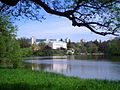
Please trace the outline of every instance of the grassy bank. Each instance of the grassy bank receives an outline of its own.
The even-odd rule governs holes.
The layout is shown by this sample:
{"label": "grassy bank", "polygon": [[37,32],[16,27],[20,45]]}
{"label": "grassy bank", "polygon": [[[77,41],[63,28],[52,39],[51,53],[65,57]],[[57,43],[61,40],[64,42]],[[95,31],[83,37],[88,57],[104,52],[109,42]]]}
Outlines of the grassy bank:
{"label": "grassy bank", "polygon": [[112,81],[100,80],[84,79],[76,78],[72,77],[68,77],[61,75],[53,73],[43,72],[37,72],[29,70],[19,69],[0,69],[0,90],[120,90],[120,81]]}

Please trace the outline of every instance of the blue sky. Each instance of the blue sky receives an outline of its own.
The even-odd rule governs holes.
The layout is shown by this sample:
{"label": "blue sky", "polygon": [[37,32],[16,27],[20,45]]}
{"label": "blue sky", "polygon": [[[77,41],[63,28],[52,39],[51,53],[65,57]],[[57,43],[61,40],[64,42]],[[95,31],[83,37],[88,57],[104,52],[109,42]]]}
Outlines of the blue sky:
{"label": "blue sky", "polygon": [[103,41],[107,41],[106,40],[114,38],[115,37],[111,35],[105,36],[103,36],[95,34],[86,28],[84,27],[73,27],[70,21],[65,18],[59,17],[52,15],[48,15],[48,13],[45,17],[47,18],[44,20],[41,21],[43,22],[29,20],[25,19],[21,19],[20,21],[16,21],[15,24],[16,25],[18,26],[18,30],[17,35],[18,37],[22,37],[31,38],[32,36],[36,36],[34,37],[41,39],[46,38],[51,39],[49,38],[55,39],[59,39],[64,38],[62,39],[69,38],[70,38],[72,42],[73,41],[78,42],[82,39],[87,40],[85,41],[89,41],[99,39]]}

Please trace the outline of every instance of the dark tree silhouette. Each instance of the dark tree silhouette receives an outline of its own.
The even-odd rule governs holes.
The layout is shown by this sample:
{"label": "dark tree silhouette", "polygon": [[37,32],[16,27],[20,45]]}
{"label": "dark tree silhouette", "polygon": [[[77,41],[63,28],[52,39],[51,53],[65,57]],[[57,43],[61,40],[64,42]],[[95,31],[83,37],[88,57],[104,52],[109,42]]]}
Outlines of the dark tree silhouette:
{"label": "dark tree silhouette", "polygon": [[71,21],[73,26],[81,27],[82,26],[86,27],[93,32],[104,36],[110,34],[115,35],[119,35],[120,29],[120,0],[1,0],[0,7],[0,12],[4,15],[10,15],[14,17],[20,17],[18,16],[27,17],[31,19],[40,20],[44,18],[41,11],[45,10],[47,13],[55,15],[64,17],[70,20]]}

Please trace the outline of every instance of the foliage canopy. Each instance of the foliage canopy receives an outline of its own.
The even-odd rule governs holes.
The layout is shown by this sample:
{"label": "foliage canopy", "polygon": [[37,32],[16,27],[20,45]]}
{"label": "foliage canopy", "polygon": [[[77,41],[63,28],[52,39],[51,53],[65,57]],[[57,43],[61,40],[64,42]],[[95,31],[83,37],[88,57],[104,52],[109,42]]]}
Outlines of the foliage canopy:
{"label": "foliage canopy", "polygon": [[115,35],[119,35],[120,23],[120,0],[1,0],[0,7],[0,12],[5,15],[10,15],[14,17],[20,17],[18,16],[27,17],[31,19],[40,20],[44,18],[42,14],[42,12],[44,9],[47,13],[55,15],[64,17],[70,20],[71,21],[73,26],[81,27],[82,26],[86,27],[96,34],[99,34],[104,36],[110,34]]}

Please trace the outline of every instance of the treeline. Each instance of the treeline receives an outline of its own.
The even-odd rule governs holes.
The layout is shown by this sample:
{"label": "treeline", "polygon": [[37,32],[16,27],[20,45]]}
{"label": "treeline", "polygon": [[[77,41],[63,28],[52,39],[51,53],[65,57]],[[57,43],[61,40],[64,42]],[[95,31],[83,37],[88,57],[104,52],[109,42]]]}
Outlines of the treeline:
{"label": "treeline", "polygon": [[119,56],[120,54],[120,37],[118,37],[114,38],[114,39],[102,42],[99,40],[100,41],[96,40],[94,41],[84,42],[82,39],[80,42],[74,43],[76,42],[70,42],[70,40],[67,44],[67,50],[62,48],[54,50],[50,47],[48,46],[44,43],[35,44],[31,45],[30,43],[30,39],[24,38],[19,38],[18,40],[20,44],[21,49],[25,50],[24,51],[24,56],[34,55],[37,56],[46,56],[59,55],[63,55],[70,54],[72,53],[67,53],[68,50],[74,50],[74,54],[77,55],[83,54],[86,55],[94,55],[92,54],[97,55],[101,54],[110,55],[114,55]]}
{"label": "treeline", "polygon": [[75,54],[85,53],[86,54],[90,53],[88,54],[99,53],[103,53],[107,55],[118,55],[119,57],[120,53],[120,37],[118,37],[114,38],[114,39],[102,42],[99,40],[100,41],[97,40],[93,41],[85,42],[82,40],[78,43],[73,42],[69,42],[68,45],[68,49],[72,49],[72,47],[75,51]]}

